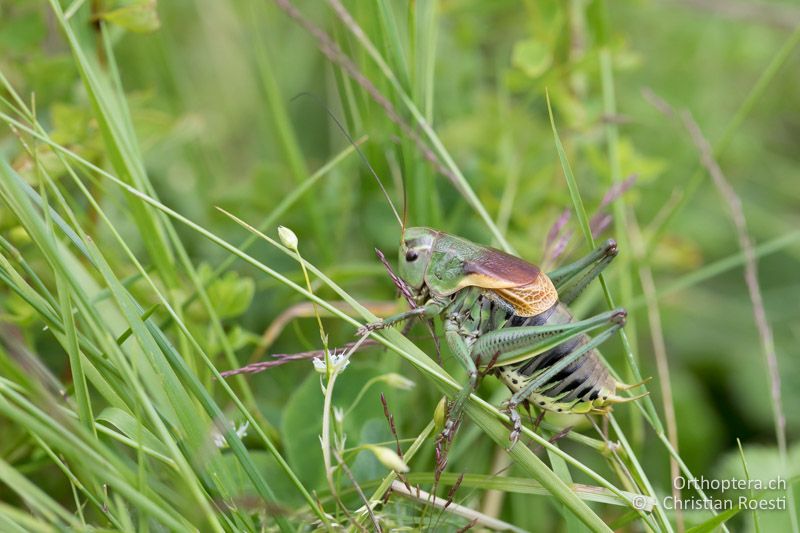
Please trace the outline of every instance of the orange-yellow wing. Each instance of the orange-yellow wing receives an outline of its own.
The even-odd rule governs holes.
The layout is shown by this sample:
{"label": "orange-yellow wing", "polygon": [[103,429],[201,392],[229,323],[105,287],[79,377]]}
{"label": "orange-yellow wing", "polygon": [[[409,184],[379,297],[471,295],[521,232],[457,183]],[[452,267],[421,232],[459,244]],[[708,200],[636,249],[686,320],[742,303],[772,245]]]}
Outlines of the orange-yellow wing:
{"label": "orange-yellow wing", "polygon": [[558,301],[558,295],[556,289],[547,275],[541,273],[532,283],[518,287],[500,288],[492,289],[496,294],[513,306],[517,315],[525,317],[534,316],[546,311]]}

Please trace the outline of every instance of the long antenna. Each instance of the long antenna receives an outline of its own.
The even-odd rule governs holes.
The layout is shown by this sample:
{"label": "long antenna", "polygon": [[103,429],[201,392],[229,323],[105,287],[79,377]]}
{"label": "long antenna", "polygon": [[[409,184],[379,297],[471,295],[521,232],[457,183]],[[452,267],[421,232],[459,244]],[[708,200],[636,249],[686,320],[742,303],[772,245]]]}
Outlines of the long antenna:
{"label": "long antenna", "polygon": [[290,100],[292,102],[302,97],[310,97],[319,105],[324,108],[329,116],[356,151],[361,159],[377,182],[380,188],[391,208],[394,215],[401,227],[401,231],[405,231],[406,204],[405,191],[405,186],[403,183],[404,207],[404,212],[402,220],[398,213],[382,181],[368,161],[364,154],[343,125],[333,113],[329,107],[315,94],[307,92],[301,92]]}
{"label": "long antenna", "polygon": [[404,239],[404,235],[407,225],[408,207],[407,189],[405,179],[401,180],[403,199],[403,213],[401,227],[401,243]]}

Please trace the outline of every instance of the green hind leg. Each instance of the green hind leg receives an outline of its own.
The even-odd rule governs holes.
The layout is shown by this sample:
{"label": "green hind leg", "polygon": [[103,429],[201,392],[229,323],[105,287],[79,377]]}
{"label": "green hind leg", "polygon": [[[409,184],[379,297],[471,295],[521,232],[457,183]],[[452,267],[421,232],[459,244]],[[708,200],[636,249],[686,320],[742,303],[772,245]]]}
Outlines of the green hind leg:
{"label": "green hind leg", "polygon": [[555,270],[548,275],[559,293],[559,300],[567,305],[573,302],[585,288],[592,281],[605,269],[616,256],[618,252],[617,243],[610,238],[592,252],[575,262]]}
{"label": "green hind leg", "polygon": [[626,315],[625,310],[620,308],[602,313],[584,320],[564,324],[554,325],[508,327],[486,333],[479,338],[472,347],[471,354],[471,359],[479,365],[487,363],[491,360],[494,364],[499,366],[534,357],[551,349],[577,336],[614,323],[624,322]]}
{"label": "green hind leg", "polygon": [[[547,351],[577,336],[599,328],[608,329],[554,365],[554,375],[589,350],[603,342],[622,326],[625,322],[627,314],[624,309],[614,309],[581,321],[560,325],[526,326],[502,329],[487,333],[480,337],[473,346],[470,359],[478,363],[489,360],[499,366],[523,359],[529,359]],[[521,418],[516,407],[526,399],[535,388],[529,386],[512,396],[506,409],[512,423],[512,431],[510,437],[513,446],[517,442],[521,429]],[[543,380],[537,378],[535,382],[545,383],[551,374],[552,367]]]}
{"label": "green hind leg", "polygon": [[533,392],[540,388],[569,365],[585,354],[596,348],[613,336],[625,323],[625,312],[617,315],[616,319],[609,324],[608,328],[585,344],[581,345],[545,370],[536,374],[518,391],[512,395],[506,406],[506,410],[512,422],[513,427],[510,435],[511,447],[515,445],[521,432],[521,418],[518,412],[517,407],[528,399]]}
{"label": "green hind leg", "polygon": [[522,356],[529,359],[532,355],[542,353],[578,335],[584,334],[595,329],[624,321],[625,314],[624,310],[613,310],[585,320],[561,325],[552,325],[505,328],[484,334],[470,349],[461,334],[458,322],[450,318],[444,321],[445,338],[452,352],[467,371],[468,381],[452,401],[443,435],[450,438],[458,424],[465,404],[470,394],[475,390],[480,375],[478,369],[481,364],[503,365],[508,364],[511,359]]}

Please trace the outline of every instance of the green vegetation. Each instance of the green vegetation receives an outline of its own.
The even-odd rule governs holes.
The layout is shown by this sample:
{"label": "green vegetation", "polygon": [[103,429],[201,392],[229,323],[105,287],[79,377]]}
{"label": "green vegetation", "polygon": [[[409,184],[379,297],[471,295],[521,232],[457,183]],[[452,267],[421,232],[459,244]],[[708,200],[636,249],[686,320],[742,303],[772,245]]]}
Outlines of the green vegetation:
{"label": "green vegetation", "polygon": [[[0,531],[127,530],[217,531],[509,528],[513,530],[798,531],[800,482],[800,362],[797,356],[800,253],[800,153],[797,149],[800,106],[800,8],[789,2],[688,1],[303,1],[173,2],[150,0],[3,0],[0,14]],[[441,428],[442,395],[455,393],[465,374],[444,347],[440,359],[428,328],[383,331],[351,350],[357,327],[405,306],[373,251],[377,246],[393,263],[401,229],[363,155],[401,212],[406,197],[408,221],[505,249],[550,270],[591,250],[593,238],[617,238],[621,255],[573,307],[579,318],[619,305],[630,310],[625,332],[602,350],[619,379],[633,384],[650,375],[649,397],[617,407],[608,419],[548,415],[507,454],[509,424],[497,407],[510,394],[495,378],[484,379],[451,448],[444,473],[437,472],[434,441]],[[704,480],[786,480],[779,490],[692,488],[693,475]],[[738,509],[739,495],[752,502],[785,502],[783,510]],[[270,362],[260,373],[219,374],[260,361]],[[734,503],[735,509],[700,510],[703,501]],[[274,357],[323,349],[318,359]],[[680,512],[671,498],[696,504]]]}

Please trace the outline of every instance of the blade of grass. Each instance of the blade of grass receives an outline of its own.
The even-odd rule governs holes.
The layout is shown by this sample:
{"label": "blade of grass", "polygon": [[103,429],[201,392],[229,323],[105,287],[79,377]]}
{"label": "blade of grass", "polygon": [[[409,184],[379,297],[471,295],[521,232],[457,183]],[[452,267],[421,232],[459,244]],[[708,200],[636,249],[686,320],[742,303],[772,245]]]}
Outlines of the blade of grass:
{"label": "blade of grass", "polygon": [[417,67],[412,71],[415,91],[413,95],[413,100],[421,103],[423,117],[429,123],[433,122],[434,101],[433,94],[435,77],[434,72],[436,61],[437,31],[437,17],[438,1],[431,1],[419,3],[415,2],[409,4],[409,19],[411,46],[411,65]]}
{"label": "blade of grass", "polygon": [[437,509],[441,509],[442,513],[446,512],[460,516],[469,521],[470,527],[477,526],[494,530],[505,531],[510,531],[514,533],[524,533],[524,530],[511,524],[486,515],[480,512],[427,492],[418,488],[411,490],[398,481],[393,481],[392,486],[393,492],[409,499]]}
{"label": "blade of grass", "polygon": [[686,533],[708,533],[715,531],[719,528],[725,529],[725,523],[739,513],[740,509],[738,507],[734,507],[717,514],[701,524],[695,526],[688,529]]}
{"label": "blade of grass", "polygon": [[377,13],[378,26],[380,30],[380,34],[384,36],[384,48],[391,59],[391,63],[394,72],[398,73],[399,82],[406,91],[410,91],[411,85],[409,68],[405,50],[401,40],[398,26],[393,9],[395,3],[385,0],[378,0],[375,6]]}
{"label": "blade of grass", "polygon": [[[741,442],[739,438],[737,438],[737,443],[740,456],[745,477],[749,484],[750,479],[751,479],[747,463]],[[761,530],[760,525],[758,510],[754,508],[752,511],[753,523],[754,529],[756,533],[760,533]],[[754,490],[751,488],[749,492],[749,496],[751,500],[755,498]]]}
{"label": "blade of grass", "polygon": [[[532,479],[517,477],[499,477],[495,475],[471,474],[465,474],[461,483],[462,487],[472,487],[484,490],[500,490],[505,492],[536,495],[546,495],[550,494],[538,483]],[[572,487],[576,494],[584,500],[618,506],[629,507],[629,501],[636,496],[646,498],[643,510],[650,512],[655,504],[655,499],[639,494],[623,492],[626,497],[622,498],[605,488],[575,483]],[[407,478],[410,483],[431,483],[434,479],[434,473],[408,473]],[[441,484],[446,485],[453,485],[461,475],[447,472],[441,474]]]}
{"label": "blade of grass", "polygon": [[[39,446],[43,449],[50,459],[69,480],[75,492],[76,508],[81,519],[83,529],[87,529],[83,517],[83,513],[77,498],[77,491],[80,491],[94,506],[99,511],[103,512],[103,505],[95,496],[93,492],[87,489],[84,485],[72,471],[67,463],[58,457],[51,447],[37,435],[33,436]],[[115,527],[122,529],[122,525],[113,514],[107,513],[106,515]]]}
{"label": "blade of grass", "polygon": [[[76,399],[81,422],[97,437],[94,426],[94,417],[88,388],[82,362],[83,357],[79,349],[78,337],[70,294],[67,281],[61,276],[56,275],[61,314],[63,321],[66,335],[66,348],[69,359]],[[51,223],[50,225],[51,236],[55,234]]]}
{"label": "blade of grass", "polygon": [[7,531],[10,533],[29,533],[33,532],[40,533],[54,533],[58,531],[52,524],[41,520],[24,512],[18,508],[4,502],[0,502],[0,530]]}
{"label": "blade of grass", "polygon": [[[157,354],[163,353],[184,383],[200,402],[212,420],[219,421],[226,420],[223,414],[160,330],[150,320],[142,321],[143,310],[138,305],[128,301],[127,290],[114,278],[112,273],[107,269],[102,270],[116,300],[125,310],[126,317],[138,340],[149,348],[149,353],[157,358]],[[112,232],[141,273],[144,278],[158,294],[163,304],[171,314],[223,387],[258,432],[260,436],[315,512],[319,513],[321,520],[326,521],[314,501],[282,458],[273,444],[247,410],[239,401],[221,377],[183,323],[179,319],[130,250],[124,245],[124,240],[109,223]],[[224,433],[232,450],[253,482],[256,488],[266,500],[274,500],[274,495],[253,464],[239,438],[230,427],[225,426]],[[187,413],[185,423],[189,431],[198,424],[191,417],[192,407],[185,406],[176,412],[180,419],[183,412]],[[97,265],[102,259],[95,245],[86,243],[82,248],[94,252],[89,255],[91,262]],[[104,221],[109,222],[99,205],[93,205]],[[159,373],[162,377],[172,375],[166,367],[162,367]],[[178,383],[166,388],[167,392],[178,391]],[[84,187],[90,202],[95,203]],[[201,435],[196,435],[196,442],[200,441]],[[277,517],[279,524],[283,521],[283,517]],[[76,233],[66,233],[68,238]],[[151,336],[147,335],[144,328]]]}
{"label": "blade of grass", "polygon": [[[360,82],[370,94],[384,109],[397,124],[401,126],[405,134],[415,140],[415,144],[422,152],[425,158],[432,161],[450,180],[488,227],[493,236],[504,250],[512,253],[513,249],[501,233],[437,136],[405,91],[389,67],[358,25],[340,3],[335,0],[328,0],[335,12],[372,58],[395,90],[397,95],[412,115],[415,121],[428,138],[436,153],[432,152],[423,141],[403,120],[378,90],[364,77],[327,34],[303,16],[289,0],[276,0],[277,4],[291,17],[298,21],[317,41],[320,48],[331,60],[344,67],[346,72]],[[443,166],[439,161],[439,157],[443,162]]]}
{"label": "blade of grass", "polygon": [[[402,178],[406,203],[409,203],[408,198],[414,199],[403,208],[408,210],[415,225],[437,226],[437,221],[441,219],[436,190],[431,184],[433,177],[430,167],[419,157],[414,140],[404,133],[403,128],[398,128],[395,134],[401,139],[394,154],[399,152],[399,158],[407,178]],[[372,17],[367,23],[372,22],[373,33],[384,37],[378,41],[382,54],[388,58],[390,68],[397,73],[404,91],[408,93],[415,93],[419,90],[417,86],[412,86],[409,64],[406,60],[406,52],[400,41],[400,29],[391,7],[392,3],[381,0],[376,6],[366,12]],[[395,94],[391,92],[387,94],[396,110],[401,104]],[[387,158],[390,168],[395,159]],[[415,31],[411,27],[410,32]]]}
{"label": "blade of grass", "polygon": [[[256,429],[268,448],[276,458],[281,466],[298,489],[324,523],[328,520],[317,507],[315,502],[278,452],[274,445],[260,427],[258,423],[236,397],[207,358],[197,343],[193,341],[195,347],[204,359],[210,369],[240,410]],[[141,273],[161,299],[167,310],[188,338],[192,340],[191,335],[186,327],[178,318],[165,298],[161,295],[156,286],[125,244],[124,240],[109,223],[110,228],[119,242]],[[65,150],[40,131],[35,131],[3,114],[4,118],[10,120],[18,127],[55,149],[61,154],[71,157],[76,157],[73,153]],[[107,218],[100,207],[94,200],[75,174],[71,171],[71,175],[100,216],[108,222]],[[107,177],[115,178],[79,156],[76,160]],[[86,250],[86,246],[82,245],[74,232],[68,229],[64,235],[78,243],[78,248],[82,251]],[[322,169],[318,175],[312,178],[318,179],[323,174]],[[303,191],[299,191],[297,197]],[[309,180],[309,185],[313,180]],[[255,471],[251,469],[251,474]]]}
{"label": "blade of grass", "polygon": [[[264,1],[256,0],[247,3],[252,16],[244,17],[252,24],[249,33],[255,40],[252,47],[254,53],[255,65],[261,88],[266,98],[274,128],[277,133],[283,156],[289,167],[291,174],[299,186],[310,175],[286,107],[287,101],[282,94],[272,66],[271,52],[263,36],[263,30],[254,24],[259,20],[266,20],[263,11],[266,5]],[[334,257],[323,216],[324,211],[315,204],[313,196],[302,199],[314,230],[315,242],[328,262]]]}
{"label": "blade of grass", "polygon": [[[631,212],[629,216],[632,250],[639,260],[639,276],[642,289],[647,305],[650,333],[654,357],[656,362],[660,385],[663,408],[666,420],[667,435],[673,448],[678,451],[678,431],[672,389],[672,383],[669,368],[666,343],[662,326],[661,314],[656,297],[656,286],[650,266],[644,261],[645,245],[635,215]],[[676,460],[670,456],[670,470],[672,494],[674,501],[681,501],[681,491],[676,481],[681,473]],[[683,509],[676,509],[676,524],[679,532],[684,530]]]}
{"label": "blade of grass", "polygon": [[[573,203],[579,225],[589,246],[592,250],[595,246],[588,219],[578,187],[556,128],[548,93],[546,93],[548,112],[557,152]],[[653,496],[654,492],[644,472],[639,465],[634,453],[627,442],[619,427],[615,425],[616,432],[636,470],[636,473],[647,489],[647,494]],[[663,433],[663,429],[652,401],[648,396],[639,401],[644,402],[652,423],[657,431]],[[628,363],[636,380],[641,381],[641,375],[635,360],[630,353],[630,346],[626,344],[624,330],[619,331],[628,355]],[[667,530],[672,530],[661,505],[656,505],[656,514],[662,526]],[[614,303],[602,274],[600,274],[599,279],[606,297],[609,308],[615,308]],[[613,416],[608,415],[614,425]]]}
{"label": "blade of grass", "polygon": [[23,476],[7,462],[0,458],[0,480],[25,500],[28,505],[34,509],[50,522],[61,527],[79,528],[80,524],[72,514],[49,496],[45,491]]}
{"label": "blade of grass", "polygon": [[[623,178],[620,167],[619,134],[617,122],[611,118],[617,116],[617,108],[611,50],[608,43],[608,11],[605,0],[601,0],[599,18],[601,47],[599,53],[599,60],[603,106],[603,111],[606,118],[604,126],[610,175],[611,187],[618,187],[622,182]],[[622,249],[630,249],[631,238],[627,229],[629,224],[622,194],[612,201],[613,219],[615,235]],[[615,267],[619,277],[620,300],[626,303],[630,301],[633,295],[632,266],[629,254],[621,254],[616,258]],[[638,372],[639,360],[635,334],[631,340],[623,330],[621,337],[629,364],[628,377],[634,384],[642,380]],[[641,449],[644,438],[642,419],[635,410],[630,410],[630,418],[633,437],[637,447]],[[614,307],[605,280],[600,279],[610,307]],[[628,319],[630,330],[636,331],[635,314],[629,314]],[[682,530],[682,513],[679,509],[677,514],[679,526]],[[655,414],[654,408],[651,414]]]}
{"label": "blade of grass", "polygon": [[[101,129],[112,165],[117,173],[130,183],[142,190],[148,190],[152,195],[152,188],[145,171],[135,138],[129,135],[131,129],[127,126],[131,123],[124,98],[115,95],[84,51],[75,33],[67,20],[57,0],[49,0],[51,8],[71,48],[75,62],[95,112],[95,116]],[[174,268],[172,252],[169,248],[163,230],[150,212],[139,202],[134,202],[131,207],[134,218],[143,235],[148,236],[142,241],[167,284],[174,283],[177,277]]]}
{"label": "blade of grass", "polygon": [[[175,381],[170,385],[171,372],[161,363],[152,344],[148,344],[148,339],[140,334],[138,339],[142,342],[143,356],[150,356],[150,359],[131,358],[136,371],[142,371],[147,378],[146,383],[153,385],[146,394],[143,389],[138,391],[139,398],[157,398],[161,408],[157,414],[154,406],[145,400],[144,404],[150,419],[159,430],[162,439],[171,445],[171,451],[191,492],[205,512],[210,524],[217,522],[212,511],[197,485],[198,481],[164,424],[162,416],[171,415],[174,421],[181,421],[187,436],[194,434],[193,441],[196,447],[205,439],[199,429],[196,418],[191,414],[194,410],[187,397],[182,396]],[[76,296],[78,308],[91,317],[94,327],[99,331],[105,327],[85,294],[79,290],[80,284],[74,275],[83,269],[75,263],[69,266],[65,266],[65,260],[70,254],[64,250],[57,250],[48,233],[32,204],[17,184],[21,180],[5,161],[0,161],[0,181],[6,198],[12,198],[17,202],[12,205],[17,215],[24,223],[27,231],[50,261],[55,270],[68,281],[72,288],[72,294]],[[114,343],[113,349],[108,343],[107,333],[99,337],[105,340],[106,348],[116,356],[118,365],[127,366],[122,362],[124,357]],[[137,386],[138,379],[133,378],[131,370],[130,382]],[[127,302],[121,298],[118,291],[117,298],[121,305]],[[166,381],[166,386],[162,388],[155,385]],[[85,248],[91,252],[91,247],[84,241]],[[172,408],[171,413],[165,409],[168,404]],[[98,257],[89,257],[96,263]],[[154,370],[160,365],[159,371]]]}
{"label": "blade of grass", "polygon": [[[87,376],[98,392],[109,404],[120,407],[127,405],[128,401],[127,391],[118,379],[115,369],[106,361],[102,358],[101,351],[84,336],[80,335],[79,341],[82,349],[87,356],[86,360],[82,362],[82,367]],[[4,257],[0,253],[0,279],[12,290],[33,308],[61,344],[65,346],[67,342],[64,335],[64,329],[53,308],[45,301],[28,285],[20,274],[14,270]],[[103,373],[98,370],[95,363],[103,368]]]}
{"label": "blade of grass", "polygon": [[[95,344],[81,332],[77,332],[81,349],[88,358],[80,364],[87,374],[91,377],[91,381],[104,398],[112,405],[122,405],[129,401],[124,385],[120,387],[119,374]],[[0,253],[0,278],[27,303],[34,309],[63,346],[67,345],[64,327],[55,310],[59,306],[51,304],[37,293]],[[102,374],[97,369],[98,367],[102,369]]]}
{"label": "blade of grass", "polygon": [[[86,470],[130,500],[132,504],[146,509],[157,519],[169,527],[181,530],[192,525],[154,492],[152,487],[146,486],[139,490],[130,482],[135,478],[134,473],[98,442],[89,436],[83,426],[71,424],[67,417],[60,420],[54,419],[35,406],[22,395],[13,389],[13,384],[0,377],[0,413],[24,427],[32,433],[37,435]],[[39,394],[39,400],[46,398],[46,394]]]}
{"label": "blade of grass", "polygon": [[[197,278],[196,273],[188,260],[183,247],[169,222],[165,219],[163,225],[169,238],[173,240],[174,245],[179,257],[195,285],[196,292],[202,293],[203,302],[212,318],[212,325],[217,328],[217,334],[223,341],[224,347],[230,360],[233,356],[230,346],[226,343],[226,339],[218,320],[213,320],[216,316],[213,308],[202,290],[202,286]],[[228,394],[232,397],[237,405],[245,414],[264,440],[267,448],[271,450],[281,466],[286,471],[290,478],[304,496],[323,522],[324,524],[327,519],[317,507],[314,501],[289,468],[287,464],[278,453],[276,449],[259,425],[239,402],[228,387],[228,385],[223,383],[223,386]],[[176,314],[169,305],[166,299],[159,292],[159,296],[170,312],[172,318],[178,320],[178,324],[186,335],[192,342],[195,349],[200,353],[204,360],[214,373],[217,373],[197,343],[191,337],[187,329],[178,318]],[[124,241],[109,222],[109,224],[115,236],[126,251],[136,263],[141,273],[148,281],[153,289],[158,293],[156,286],[149,278],[144,270],[136,261],[129,249],[125,246]],[[65,163],[72,177],[77,183],[97,212],[108,222],[107,218],[103,213],[101,208],[94,200],[91,195],[80,183],[78,178]],[[244,464],[245,470],[252,476],[256,478],[255,482],[257,487],[263,489],[265,485],[263,480],[259,480],[256,472],[252,465]],[[238,455],[240,461],[249,462],[249,458],[244,455],[243,448],[239,448],[232,446],[234,453]],[[66,232],[68,237],[76,243],[81,243],[80,239],[77,239],[75,233],[70,230]],[[324,173],[320,172],[309,180],[308,187]],[[303,188],[292,198],[287,200],[294,201],[303,192],[308,188]],[[38,139],[47,138],[39,126],[37,131],[41,134],[36,136]],[[203,393],[204,389],[195,389],[195,393]],[[284,209],[288,208],[289,202],[283,204]],[[85,246],[79,245],[79,249],[85,251]],[[251,405],[255,404],[250,393]],[[204,405],[211,409],[211,404],[207,403]],[[245,387],[245,391],[249,393],[249,388]],[[185,338],[181,336],[181,341]],[[160,330],[156,333],[160,334]],[[215,377],[219,378],[219,374]]]}
{"label": "blade of grass", "polygon": [[[191,416],[187,414],[192,411],[191,407],[184,406],[184,407],[176,410],[176,413],[179,419],[181,414],[185,412],[189,418],[186,418],[185,427],[192,427],[196,426],[196,421],[192,420]],[[195,436],[192,440],[196,443],[195,446],[200,445],[204,446],[205,438],[202,432],[198,434],[195,430]],[[174,387],[167,387],[166,390],[168,394],[172,391],[177,391],[177,387],[173,386]],[[163,367],[160,373],[162,379],[169,374],[163,372]],[[147,381],[154,383],[158,382],[159,380],[154,378]],[[209,517],[213,516],[209,507],[208,509],[207,509]],[[173,394],[170,398],[174,401],[177,397]],[[218,416],[214,419],[222,420],[221,416]],[[187,470],[183,470],[184,475],[186,475]],[[251,475],[253,471],[251,467]],[[156,353],[151,351],[151,354]],[[235,447],[233,452],[236,452]],[[244,466],[247,470],[247,465]],[[189,432],[191,435],[191,430]]]}
{"label": "blade of grass", "polygon": [[[169,208],[80,157],[49,140],[45,139],[52,146],[83,165],[106,178],[129,193],[135,195],[229,251],[264,272],[272,276],[302,295],[317,302],[320,306],[355,326],[360,326],[359,322],[340,312],[337,308],[318,298],[290,280]],[[516,447],[511,453],[529,473],[538,479],[545,480],[542,484],[583,519],[605,531],[605,526],[547,467],[526,448]],[[376,340],[398,353],[431,377],[434,382],[452,392],[459,386],[423,353],[397,332],[388,331],[381,335],[375,335]],[[494,408],[472,395],[468,408],[468,415],[498,442],[506,442],[508,432],[498,420],[509,420]],[[525,434],[541,445],[561,455],[569,462],[610,490],[620,492],[602,477],[526,428]],[[376,320],[374,316],[361,306],[312,265],[307,264],[309,270],[329,285],[368,320]],[[262,237],[291,256],[289,252],[266,236]]]}

